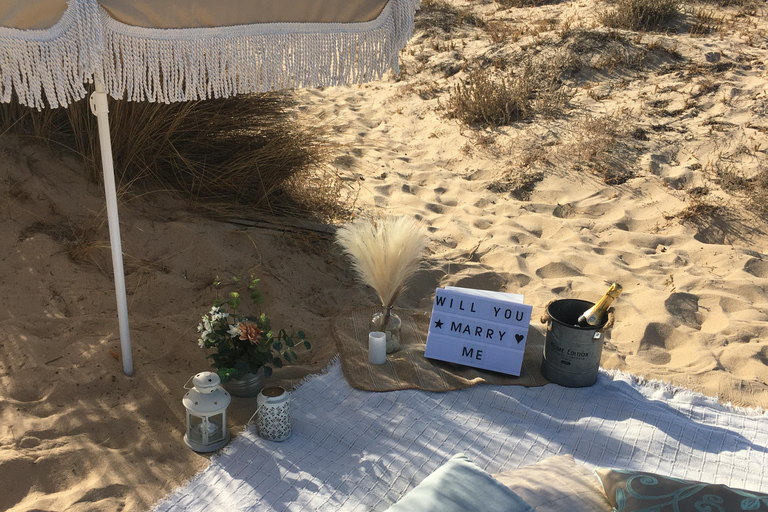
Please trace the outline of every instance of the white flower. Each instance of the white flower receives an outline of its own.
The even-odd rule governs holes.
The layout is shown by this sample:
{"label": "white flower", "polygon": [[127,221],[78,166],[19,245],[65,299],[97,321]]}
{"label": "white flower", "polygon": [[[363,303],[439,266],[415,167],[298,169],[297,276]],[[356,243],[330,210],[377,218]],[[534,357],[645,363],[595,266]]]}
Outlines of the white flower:
{"label": "white flower", "polygon": [[212,315],[212,320],[215,321],[225,319],[229,318],[229,314],[225,312],[224,313],[218,312]]}
{"label": "white flower", "polygon": [[202,338],[201,337],[198,341],[199,346],[200,348],[204,348],[204,339]]}
{"label": "white flower", "polygon": [[234,324],[232,325],[231,325],[228,331],[232,338],[239,336],[240,334],[239,324]]}

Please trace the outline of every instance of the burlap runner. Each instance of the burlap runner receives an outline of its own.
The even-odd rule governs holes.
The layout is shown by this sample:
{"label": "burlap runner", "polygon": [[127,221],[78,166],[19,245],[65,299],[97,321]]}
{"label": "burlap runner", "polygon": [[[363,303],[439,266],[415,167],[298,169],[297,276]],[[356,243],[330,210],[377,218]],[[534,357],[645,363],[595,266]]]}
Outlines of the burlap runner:
{"label": "burlap runner", "polygon": [[414,311],[396,311],[403,320],[401,350],[387,356],[387,362],[382,365],[373,365],[368,362],[368,344],[369,322],[376,309],[366,308],[351,311],[336,317],[333,326],[333,332],[345,376],[351,386],[368,391],[389,391],[407,389],[419,389],[429,391],[446,391],[470,387],[481,383],[505,385],[541,386],[549,382],[540,373],[545,338],[543,334],[531,325],[529,331],[521,375],[517,377],[425,358],[424,354],[429,323],[429,313]]}

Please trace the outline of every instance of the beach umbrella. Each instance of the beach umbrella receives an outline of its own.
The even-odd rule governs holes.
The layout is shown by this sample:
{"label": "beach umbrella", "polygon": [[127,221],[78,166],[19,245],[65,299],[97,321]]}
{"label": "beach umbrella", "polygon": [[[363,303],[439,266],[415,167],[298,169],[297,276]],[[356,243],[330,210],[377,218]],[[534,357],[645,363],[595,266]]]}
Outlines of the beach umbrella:
{"label": "beach umbrella", "polygon": [[86,84],[92,83],[91,110],[97,116],[102,161],[124,373],[131,376],[133,368],[106,95],[118,100],[160,102],[166,103],[230,97],[234,95],[303,87],[319,87],[361,83],[382,77],[385,72],[398,69],[398,54],[413,33],[414,15],[421,0],[293,0],[287,3],[270,0],[97,0],[0,0],[0,102],[11,102],[14,94],[20,103],[38,109],[64,107],[87,96]]}

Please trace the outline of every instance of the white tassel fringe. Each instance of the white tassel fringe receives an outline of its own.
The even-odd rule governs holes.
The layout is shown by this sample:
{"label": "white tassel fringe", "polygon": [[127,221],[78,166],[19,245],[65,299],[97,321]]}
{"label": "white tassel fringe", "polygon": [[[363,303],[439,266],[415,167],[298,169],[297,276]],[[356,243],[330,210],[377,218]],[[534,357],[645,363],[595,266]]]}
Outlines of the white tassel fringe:
{"label": "white tassel fringe", "polygon": [[100,59],[99,54],[103,46],[101,29],[99,28],[98,5],[95,0],[70,0],[62,17],[53,27],[43,30],[24,30],[0,27],[0,102],[10,102],[14,90],[20,103],[40,110],[47,106],[54,108],[66,106],[85,97],[86,91],[84,84],[91,81]]}
{"label": "white tassel fringe", "polygon": [[245,25],[215,28],[157,29],[129,26],[116,21],[102,10],[102,23],[105,28],[105,46],[103,72],[103,82],[111,96],[132,101],[173,102],[228,97],[240,94],[304,87],[320,87],[358,83],[380,78],[390,69],[398,71],[398,55],[413,33],[415,12],[420,0],[390,0],[380,15],[370,22],[349,24],[313,23]]}
{"label": "white tassel fringe", "polygon": [[86,96],[84,84],[98,78],[112,97],[131,101],[172,102],[228,97],[239,94],[300,87],[320,87],[360,83],[380,78],[389,70],[398,71],[398,55],[413,33],[415,12],[421,0],[390,0],[376,20],[360,23],[276,23],[214,28],[157,29],[129,26],[112,19],[94,0],[70,0],[62,19],[52,28],[45,30],[22,30],[0,27],[0,101],[9,102],[15,90],[20,103],[37,108],[65,106]]}

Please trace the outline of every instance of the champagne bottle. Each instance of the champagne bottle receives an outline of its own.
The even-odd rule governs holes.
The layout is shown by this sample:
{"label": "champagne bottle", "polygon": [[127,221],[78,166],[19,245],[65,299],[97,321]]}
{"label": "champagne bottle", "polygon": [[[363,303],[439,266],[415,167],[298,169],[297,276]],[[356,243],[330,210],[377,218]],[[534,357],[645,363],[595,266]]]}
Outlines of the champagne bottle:
{"label": "champagne bottle", "polygon": [[608,309],[611,304],[619,295],[622,291],[622,286],[617,283],[613,283],[603,296],[597,303],[582,314],[578,319],[578,325],[584,327],[602,324]]}

